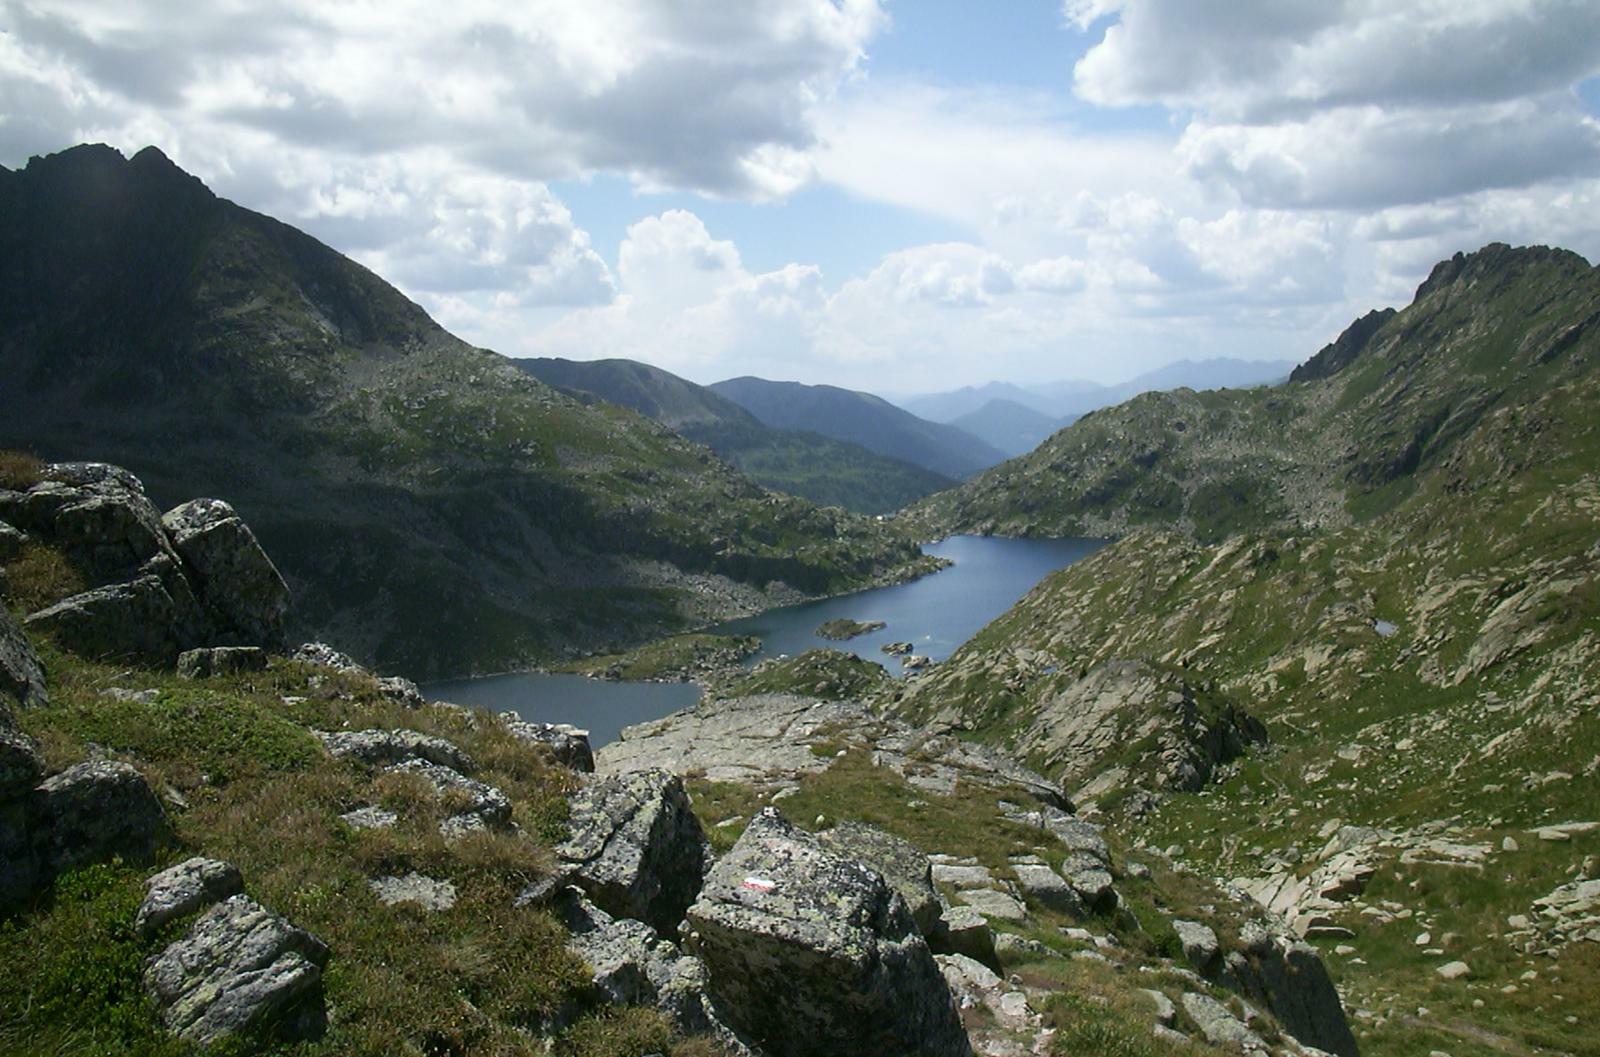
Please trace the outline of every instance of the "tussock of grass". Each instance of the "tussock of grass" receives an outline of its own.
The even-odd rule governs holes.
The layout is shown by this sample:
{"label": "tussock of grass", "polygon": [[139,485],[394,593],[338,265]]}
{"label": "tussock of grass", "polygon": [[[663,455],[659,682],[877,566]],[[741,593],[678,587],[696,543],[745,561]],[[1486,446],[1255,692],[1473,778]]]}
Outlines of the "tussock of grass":
{"label": "tussock of grass", "polygon": [[43,463],[31,454],[14,450],[0,450],[0,488],[23,491],[42,480]]}
{"label": "tussock of grass", "polygon": [[20,554],[5,567],[9,605],[23,613],[32,613],[88,589],[88,583],[80,572],[59,550],[30,541],[23,546]]}

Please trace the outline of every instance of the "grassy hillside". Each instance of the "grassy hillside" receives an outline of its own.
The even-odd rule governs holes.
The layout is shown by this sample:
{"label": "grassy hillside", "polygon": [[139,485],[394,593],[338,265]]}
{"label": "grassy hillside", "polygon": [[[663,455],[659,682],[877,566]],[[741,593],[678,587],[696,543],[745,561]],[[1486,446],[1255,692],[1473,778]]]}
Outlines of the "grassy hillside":
{"label": "grassy hillside", "polygon": [[199,495],[228,495],[274,555],[297,595],[298,634],[332,638],[364,657],[419,677],[504,668],[578,648],[618,645],[796,596],[839,591],[905,573],[915,548],[871,521],[765,491],[697,445],[628,410],[578,402],[530,378],[502,358],[457,340],[375,275],[298,231],[218,198],[152,148],[129,160],[107,147],[79,147],[0,175],[0,314],[0,443],[50,459],[103,459],[126,465],[144,479],[157,503],[172,504]]}
{"label": "grassy hillside", "polygon": [[[1593,1022],[1600,988],[1600,946],[1534,905],[1563,884],[1600,876],[1600,829],[1555,833],[1549,826],[1597,819],[1594,785],[1600,770],[1600,554],[1594,531],[1600,511],[1600,275],[1572,253],[1495,247],[1439,265],[1407,310],[1368,317],[1279,388],[1248,393],[1148,396],[1090,418],[926,512],[999,529],[1120,531],[1149,524],[1048,580],[949,660],[900,692],[895,708],[1015,749],[1043,769],[1072,778],[1084,806],[1123,817],[1133,833],[1199,872],[1271,892],[1303,882],[1317,887],[1348,838],[1369,873],[1316,913],[1321,945],[1364,1025],[1366,1053],[1411,1054],[1600,1053],[1582,1025]],[[1271,744],[1221,768],[1201,795],[1175,794],[1152,779],[1162,746],[1135,738],[1072,739],[1062,726],[1089,689],[1126,695],[1106,703],[1116,715],[1166,707],[1148,688],[1187,693],[1204,709],[1239,708],[1264,721]],[[1138,665],[1146,682],[1107,679],[1123,665]],[[1006,496],[1032,495],[1032,509],[1005,509]],[[1469,966],[1457,980],[1438,974],[1452,960]]]}
{"label": "grassy hillside", "polygon": [[770,428],[740,406],[713,391],[646,364],[627,360],[574,361],[543,357],[511,361],[535,378],[584,398],[584,394],[637,411],[706,447],[765,487],[824,505],[833,505],[864,514],[888,513],[955,483],[951,478],[817,433]]}

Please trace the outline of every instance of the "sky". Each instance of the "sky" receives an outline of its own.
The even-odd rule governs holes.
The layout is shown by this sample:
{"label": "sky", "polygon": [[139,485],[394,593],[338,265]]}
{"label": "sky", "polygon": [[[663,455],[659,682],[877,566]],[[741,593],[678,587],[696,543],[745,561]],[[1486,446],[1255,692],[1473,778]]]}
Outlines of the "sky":
{"label": "sky", "polygon": [[464,339],[509,355],[637,358],[703,383],[744,373],[904,395],[992,381],[1123,380],[1179,358],[1305,359],[1369,308],[1405,304],[1436,260],[1495,241],[1560,245],[1600,260],[1600,4],[1592,0],[530,0],[349,0],[0,0],[0,162],[10,167],[79,142],[107,142],[129,154],[152,143],[227,198],[298,226],[377,271]]}

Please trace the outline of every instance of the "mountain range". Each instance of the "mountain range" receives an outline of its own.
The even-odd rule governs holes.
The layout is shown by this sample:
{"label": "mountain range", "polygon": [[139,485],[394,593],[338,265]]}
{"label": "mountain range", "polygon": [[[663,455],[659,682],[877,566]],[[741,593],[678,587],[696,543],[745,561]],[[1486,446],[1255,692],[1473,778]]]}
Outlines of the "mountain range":
{"label": "mountain range", "polygon": [[872,394],[826,385],[815,385],[742,377],[713,383],[711,390],[744,408],[767,426],[779,429],[809,431],[860,446],[884,456],[908,462],[946,477],[962,479],[1005,459],[1006,453],[955,427],[923,419]]}
{"label": "mountain range", "polygon": [[870,520],[766,491],[704,449],[631,410],[575,400],[447,332],[372,272],[289,226],[220,199],[152,147],[129,158],[106,146],[80,146],[0,173],[0,372],[0,443],[48,458],[114,460],[141,475],[158,502],[225,493],[256,528],[297,595],[298,634],[333,637],[355,653],[417,676],[502,669],[571,650],[598,648],[811,594],[828,593],[904,574],[918,562],[915,545]]}
{"label": "mountain range", "polygon": [[1198,391],[1261,386],[1286,379],[1295,366],[1294,361],[1247,361],[1225,357],[1200,361],[1178,360],[1113,386],[1078,380],[1022,385],[1000,382],[899,399],[899,405],[922,417],[959,427],[1013,457],[1031,451],[1050,435],[1096,408],[1112,406],[1144,392],[1186,388]]}
{"label": "mountain range", "polygon": [[731,400],[714,391],[647,364],[619,359],[588,361],[542,358],[513,360],[517,366],[542,381],[575,395],[582,394],[632,409],[709,448],[764,487],[866,514],[888,514],[930,493],[954,485],[956,481],[918,465],[879,454],[860,445],[827,437],[818,432],[772,428]]}

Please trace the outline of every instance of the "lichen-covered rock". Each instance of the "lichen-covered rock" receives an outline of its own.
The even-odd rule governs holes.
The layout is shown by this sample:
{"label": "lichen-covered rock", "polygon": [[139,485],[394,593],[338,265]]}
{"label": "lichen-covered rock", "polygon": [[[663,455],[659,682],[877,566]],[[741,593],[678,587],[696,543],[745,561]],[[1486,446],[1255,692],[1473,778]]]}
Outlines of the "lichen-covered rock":
{"label": "lichen-covered rock", "polygon": [[679,778],[661,771],[642,771],[621,775],[589,778],[570,799],[569,838],[555,849],[562,860],[577,867],[572,878],[594,902],[614,916],[638,918],[665,934],[673,934],[700,887],[709,850],[704,834]]}
{"label": "lichen-covered rock", "polygon": [[708,992],[708,978],[704,964],[661,937],[645,923],[631,919],[615,919],[583,897],[580,890],[568,886],[552,907],[572,934],[567,947],[590,967],[592,984],[605,1000],[616,1005],[654,1005],[671,1017],[681,1032],[713,1036],[732,1057],[756,1057],[757,1051],[723,1022]]}
{"label": "lichen-covered rock", "polygon": [[369,886],[379,902],[386,906],[401,904],[410,904],[432,911],[443,911],[453,908],[457,899],[457,890],[452,882],[438,880],[413,871],[402,876],[386,875],[369,880]]}
{"label": "lichen-covered rock", "polygon": [[0,703],[0,800],[13,798],[35,786],[43,776],[44,762],[37,745],[29,736],[14,727],[4,705]]}
{"label": "lichen-covered rock", "polygon": [[243,891],[243,879],[238,869],[230,863],[203,857],[194,857],[154,875],[146,881],[147,893],[136,914],[135,928],[143,936],[152,936],[169,921],[196,911]]}
{"label": "lichen-covered rock", "polygon": [[290,600],[289,588],[251,530],[226,502],[214,499],[195,499],[168,511],[161,520],[204,602],[226,626],[241,636],[245,642],[271,648],[281,646]]}
{"label": "lichen-covered rock", "polygon": [[414,758],[448,768],[462,774],[470,774],[476,770],[476,764],[467,753],[446,739],[410,730],[400,729],[390,730],[371,729],[359,731],[315,732],[329,754],[337,758],[351,760],[371,766],[387,765]]}
{"label": "lichen-covered rock", "polygon": [[175,634],[181,613],[159,576],[149,573],[129,581],[111,584],[74,595],[29,616],[25,621],[28,630],[52,635],[61,646],[77,654],[98,659],[139,660],[165,665],[173,664],[181,645]]}
{"label": "lichen-covered rock", "polygon": [[920,931],[927,937],[937,928],[941,911],[938,893],[934,886],[931,867],[928,856],[911,843],[865,823],[846,821],[817,834],[817,838],[841,857],[861,862],[877,871],[904,899]]}
{"label": "lichen-covered rock", "polygon": [[710,970],[713,996],[731,1023],[776,1057],[796,1057],[820,1053],[866,1057],[965,1057],[972,1051],[947,985],[901,897],[876,871],[834,853],[808,834],[793,828],[770,807],[757,816],[727,855],[716,864],[688,915],[692,946]]}
{"label": "lichen-covered rock", "polygon": [[390,702],[409,708],[415,709],[424,707],[428,702],[415,682],[400,676],[389,676],[376,679],[380,695]]}
{"label": "lichen-covered rock", "polygon": [[596,769],[587,731],[567,724],[536,723],[523,720],[512,712],[503,712],[501,718],[507,730],[519,740],[531,745],[542,746],[550,751],[556,761],[574,771],[590,773]]}
{"label": "lichen-covered rock", "polygon": [[347,655],[324,643],[318,642],[308,642],[296,647],[289,656],[290,660],[332,669],[341,672],[362,672],[366,670],[362,666]]}
{"label": "lichen-covered rock", "polygon": [[40,664],[33,645],[11,618],[11,611],[0,605],[0,706],[8,698],[25,708],[39,708],[50,703],[50,696],[45,688],[45,665]]}
{"label": "lichen-covered rock", "polygon": [[128,764],[100,759],[80,763],[46,780],[37,789],[35,840],[44,869],[51,874],[117,856],[134,862],[148,861],[171,834],[159,800],[139,771]]}
{"label": "lichen-covered rock", "polygon": [[6,563],[12,561],[19,556],[29,540],[28,534],[0,519],[0,563]]}
{"label": "lichen-covered rock", "polygon": [[130,575],[140,564],[168,548],[158,512],[146,496],[142,483],[127,470],[101,463],[57,463],[44,468],[45,479],[21,493],[8,493],[0,506],[0,515],[12,524],[64,550],[78,567],[99,580]]}
{"label": "lichen-covered rock", "polygon": [[188,650],[180,654],[177,661],[177,673],[180,677],[196,679],[254,671],[264,671],[267,666],[267,653],[259,647],[247,646],[232,646],[228,647],[210,647]]}
{"label": "lichen-covered rock", "polygon": [[314,1036],[326,1025],[321,989],[321,974],[330,951],[321,941],[243,895],[235,895],[200,915],[186,936],[152,959],[145,972],[145,985],[160,1007],[164,1025],[181,1037],[203,1045],[245,1032],[268,1032],[291,1038]]}

